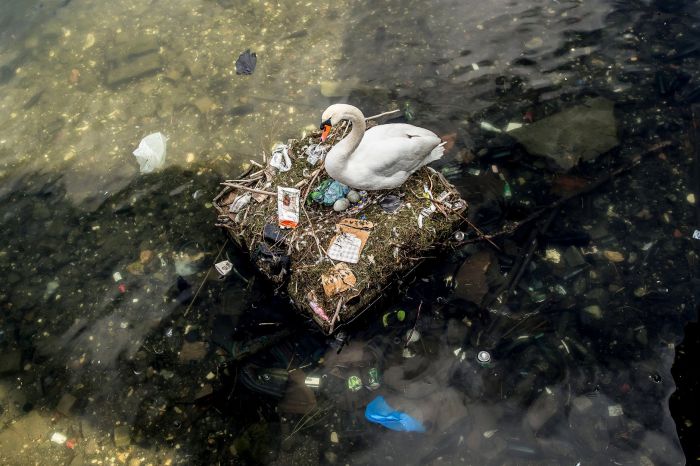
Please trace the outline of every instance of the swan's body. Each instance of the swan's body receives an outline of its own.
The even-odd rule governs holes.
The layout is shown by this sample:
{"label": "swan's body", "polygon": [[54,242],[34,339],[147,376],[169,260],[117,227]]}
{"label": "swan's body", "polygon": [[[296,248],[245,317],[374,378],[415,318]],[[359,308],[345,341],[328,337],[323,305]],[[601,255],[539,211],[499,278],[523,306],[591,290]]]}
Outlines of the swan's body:
{"label": "swan's body", "polygon": [[352,127],[350,134],[333,147],[326,156],[325,169],[332,178],[355,189],[362,190],[375,190],[396,188],[404,183],[412,173],[425,165],[442,157],[444,151],[443,144],[437,135],[426,129],[406,124],[386,124],[376,126],[366,131],[365,119],[360,110],[350,105],[342,104],[330,105],[323,115],[322,120],[326,125],[335,125],[344,120],[351,121]]}

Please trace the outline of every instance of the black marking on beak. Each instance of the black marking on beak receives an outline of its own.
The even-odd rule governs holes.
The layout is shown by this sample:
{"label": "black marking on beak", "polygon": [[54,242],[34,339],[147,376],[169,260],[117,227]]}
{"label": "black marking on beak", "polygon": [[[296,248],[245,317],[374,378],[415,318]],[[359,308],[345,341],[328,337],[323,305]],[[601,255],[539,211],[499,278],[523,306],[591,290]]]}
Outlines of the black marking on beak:
{"label": "black marking on beak", "polygon": [[319,129],[323,130],[324,128],[325,130],[325,126],[332,126],[331,121],[332,120],[328,119],[321,123]]}

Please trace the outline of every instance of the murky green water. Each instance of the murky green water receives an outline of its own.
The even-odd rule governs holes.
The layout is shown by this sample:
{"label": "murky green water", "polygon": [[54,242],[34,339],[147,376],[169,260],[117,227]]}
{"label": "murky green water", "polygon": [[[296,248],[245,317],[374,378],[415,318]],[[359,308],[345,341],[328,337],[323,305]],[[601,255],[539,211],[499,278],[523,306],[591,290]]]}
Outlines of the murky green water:
{"label": "murky green water", "polygon": [[[0,14],[0,267],[3,285],[0,289],[0,457],[4,464],[425,464],[683,464],[684,455],[667,402],[675,387],[670,371],[685,322],[695,317],[699,244],[691,235],[700,223],[693,191],[693,152],[687,143],[691,105],[698,100],[697,23],[693,2],[501,1],[274,2],[214,0],[98,1],[94,0],[4,1]],[[562,207],[509,301],[480,306],[470,303],[458,281],[460,264],[483,247],[458,244],[405,283],[400,293],[348,331],[346,347],[337,355],[337,341],[319,334],[253,273],[215,228],[211,203],[222,179],[234,177],[274,144],[317,127],[322,110],[338,100],[353,103],[369,115],[399,107],[405,120],[429,128],[455,144],[437,165],[473,204],[472,219],[489,232],[527,215],[578,184],[607,174],[657,143],[669,141],[663,149],[644,156],[639,166]],[[507,133],[490,130],[550,118],[596,95],[614,102],[619,147],[560,178],[543,159],[531,156]],[[427,434],[393,432],[366,421],[363,408],[379,394],[426,423]],[[160,130],[168,139],[165,166],[153,174],[141,174],[133,153],[142,137]],[[293,327],[295,335],[241,362],[231,361],[230,343],[276,333],[280,327]],[[489,288],[494,291],[528,243],[526,230],[503,240]],[[379,369],[380,390],[349,391],[346,380],[357,374],[366,386],[369,368]],[[251,76],[235,75],[235,59],[247,48],[257,53],[257,68]],[[210,266],[221,257],[230,257],[239,272],[221,280]],[[404,308],[407,318],[384,327],[382,314]],[[694,415],[681,409],[674,420],[684,429],[692,428]],[[405,352],[404,339],[415,323],[422,338]],[[305,376],[319,377],[320,388],[302,388]],[[478,350],[491,352],[491,364],[477,363]],[[506,196],[494,167],[512,189]]]}

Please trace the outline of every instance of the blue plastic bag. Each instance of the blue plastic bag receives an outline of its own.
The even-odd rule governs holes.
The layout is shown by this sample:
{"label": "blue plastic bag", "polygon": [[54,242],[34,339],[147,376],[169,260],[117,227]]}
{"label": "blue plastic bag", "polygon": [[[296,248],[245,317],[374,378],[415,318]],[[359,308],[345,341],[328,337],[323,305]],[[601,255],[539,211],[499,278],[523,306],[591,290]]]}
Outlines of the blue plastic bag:
{"label": "blue plastic bag", "polygon": [[377,423],[392,430],[398,431],[419,432],[427,431],[420,421],[403,412],[397,411],[390,407],[382,396],[379,396],[367,405],[365,412],[365,418],[371,422]]}
{"label": "blue plastic bag", "polygon": [[332,206],[336,200],[343,198],[349,192],[350,188],[343,184],[331,179],[327,179],[320,184],[310,195],[312,200],[316,202],[321,203],[327,206]]}

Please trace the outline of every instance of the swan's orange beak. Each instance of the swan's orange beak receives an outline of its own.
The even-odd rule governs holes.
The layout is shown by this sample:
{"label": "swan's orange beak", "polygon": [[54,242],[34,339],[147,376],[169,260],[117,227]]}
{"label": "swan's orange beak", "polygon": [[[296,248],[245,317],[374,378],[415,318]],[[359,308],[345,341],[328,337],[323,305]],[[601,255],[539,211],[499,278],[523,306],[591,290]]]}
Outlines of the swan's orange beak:
{"label": "swan's orange beak", "polygon": [[323,125],[323,131],[321,135],[321,141],[324,142],[326,141],[331,130],[331,125],[327,124]]}

